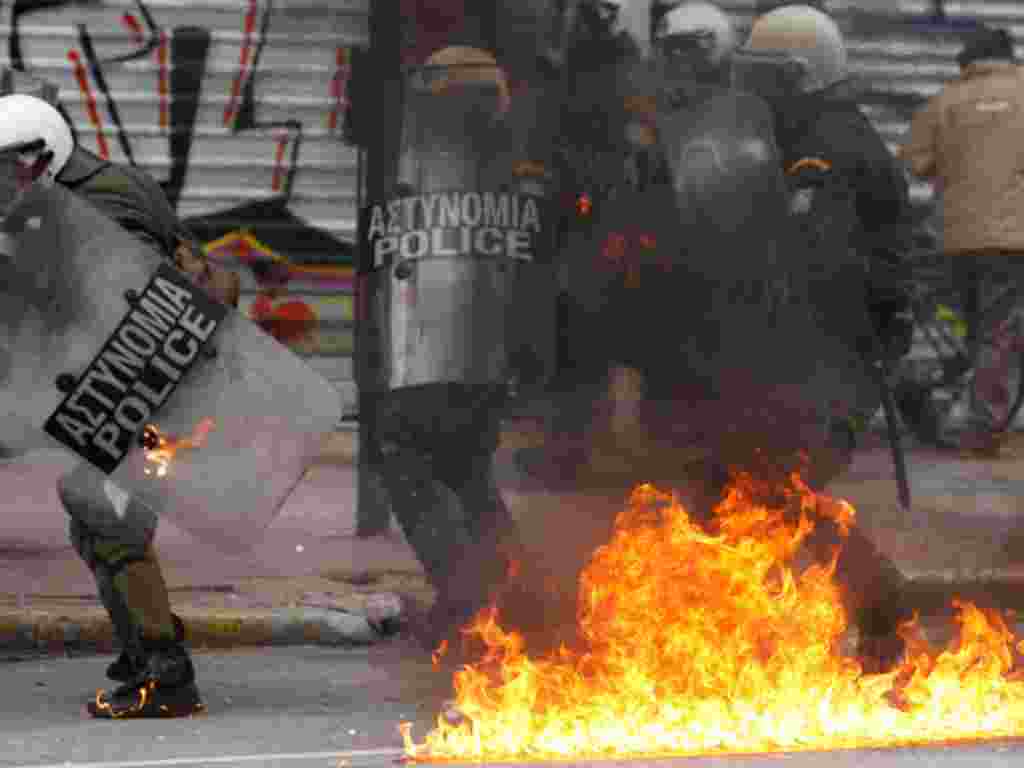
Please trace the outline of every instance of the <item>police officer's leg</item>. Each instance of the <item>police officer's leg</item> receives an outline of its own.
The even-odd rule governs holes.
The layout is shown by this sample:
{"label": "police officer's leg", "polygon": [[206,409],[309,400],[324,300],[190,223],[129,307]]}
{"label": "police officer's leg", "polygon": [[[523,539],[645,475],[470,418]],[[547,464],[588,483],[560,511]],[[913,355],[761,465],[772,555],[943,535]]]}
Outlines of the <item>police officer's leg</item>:
{"label": "police officer's leg", "polygon": [[[858,655],[868,671],[881,671],[899,661],[905,646],[897,631],[900,623],[912,616],[904,598],[905,578],[897,566],[868,539],[864,532],[855,522],[848,526],[845,536],[834,520],[819,515],[814,521],[815,527],[805,544],[814,560],[826,566],[838,552],[835,575],[849,620],[859,629]],[[810,467],[804,479],[814,492],[825,492],[828,484],[849,464],[851,448],[841,435],[830,429],[819,431],[811,427],[800,450],[791,453],[790,465],[797,468],[802,463],[801,454],[809,455]]]}
{"label": "police officer's leg", "polygon": [[451,525],[442,572],[443,586],[430,612],[430,622],[441,638],[463,626],[482,608],[501,599],[505,592],[510,574],[523,566],[518,528],[507,507],[494,480],[491,454],[477,454],[477,447],[467,440],[460,446],[451,448],[439,463],[438,474],[442,487],[451,491],[458,510],[457,524]]}
{"label": "police officer's leg", "polygon": [[[805,543],[816,562],[826,566],[838,552],[835,575],[849,620],[859,629],[858,656],[868,672],[881,672],[898,662],[904,650],[904,644],[898,633],[899,624],[912,616],[904,597],[906,579],[893,561],[880,551],[855,522],[849,526],[844,536],[835,520],[819,516],[814,522],[815,528]],[[808,487],[817,492],[823,492],[828,484],[849,464],[849,446],[835,443],[843,436],[830,432],[824,436],[823,444],[809,449],[813,470],[807,478]]]}
{"label": "police officer's leg", "polygon": [[[856,524],[850,526],[845,536],[831,519],[819,517],[814,520],[815,528],[805,543],[809,554],[822,565],[829,564],[838,550],[835,575],[849,620],[858,627],[860,637],[858,652],[864,665],[873,672],[886,668],[898,661],[905,647],[897,632],[900,622],[910,618],[910,608],[903,598],[905,578],[895,564],[876,547]],[[789,472],[805,467],[803,456],[809,454],[814,472],[805,480],[812,490],[821,492],[835,475],[824,470],[825,466],[838,466],[830,459],[821,460],[816,454],[832,450],[820,442],[807,442],[795,449],[791,444],[771,444],[767,435],[760,452],[753,452],[754,444],[738,446],[730,444],[722,452],[724,462],[707,467],[709,482],[703,491],[708,502],[721,500],[729,475],[726,467],[744,468],[767,483],[766,487],[780,486],[786,482]],[[782,498],[767,499],[765,503],[779,503]]]}
{"label": "police officer's leg", "polygon": [[[448,403],[447,385],[433,385],[427,388],[390,393],[374,399],[380,461],[379,472],[382,483],[389,495],[395,516],[437,596],[435,603],[446,607],[455,590],[467,588],[456,583],[451,574],[462,552],[471,550],[472,542],[466,522],[466,513],[455,491],[438,476],[435,459],[439,451],[444,451],[452,462],[465,456],[465,448],[454,439],[439,447],[433,422],[459,416]],[[434,626],[437,608],[420,626],[414,624],[413,629],[422,644],[433,650],[444,638],[446,627]]]}
{"label": "police officer's leg", "polygon": [[72,543],[94,574],[101,599],[110,616],[123,650],[122,656],[108,672],[125,682],[123,686],[90,702],[90,710],[96,717],[162,717],[192,714],[200,708],[193,665],[182,644],[184,637],[183,627],[172,614],[167,589],[152,543],[157,520],[151,512],[94,471],[83,466],[58,481],[58,494],[71,520],[70,528]]}
{"label": "police officer's leg", "polygon": [[904,649],[904,644],[898,633],[900,623],[911,618],[913,612],[905,599],[906,580],[897,566],[870,541],[859,526],[852,525],[845,536],[840,533],[839,528],[832,520],[818,519],[807,543],[816,559],[823,564],[830,562],[835,552],[839,552],[835,574],[850,621],[857,626],[859,634],[858,653],[868,673],[884,671],[899,661]]}
{"label": "police officer's leg", "polygon": [[[466,393],[467,400],[460,405],[466,416],[458,441],[461,452],[438,452],[436,465],[438,477],[455,492],[463,512],[469,543],[452,558],[449,568],[450,588],[437,613],[447,610],[450,615],[470,616],[492,601],[498,605],[503,623],[527,634],[529,639],[539,639],[536,631],[554,623],[552,612],[566,614],[545,597],[541,575],[533,569],[531,559],[525,555],[519,527],[506,505],[495,480],[493,458],[499,442],[503,395],[497,390],[479,389]],[[576,613],[570,609],[567,614],[571,620]]]}
{"label": "police officer's leg", "polygon": [[378,407],[382,459],[381,476],[391,497],[395,514],[438,597],[420,626],[414,629],[423,644],[433,649],[497,596],[505,581],[519,546],[518,530],[501,497],[493,476],[492,458],[498,442],[501,399],[495,388],[452,385],[440,385],[383,397]]}

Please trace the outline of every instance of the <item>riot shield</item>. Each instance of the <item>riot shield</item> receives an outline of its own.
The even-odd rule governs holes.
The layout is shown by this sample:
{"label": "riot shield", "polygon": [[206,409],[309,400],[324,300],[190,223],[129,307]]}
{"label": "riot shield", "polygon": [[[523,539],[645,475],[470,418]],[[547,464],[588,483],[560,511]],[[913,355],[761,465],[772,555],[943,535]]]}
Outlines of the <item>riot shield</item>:
{"label": "riot shield", "polygon": [[342,415],[340,399],[334,388],[293,354],[238,313],[212,299],[97,210],[63,188],[36,185],[3,223],[13,245],[0,271],[0,337],[8,363],[0,373],[0,412],[8,424],[0,438],[15,435],[8,452],[30,462],[43,434],[50,448],[60,448],[84,460],[75,470],[85,481],[130,494],[145,506],[226,551],[239,551],[256,543]]}
{"label": "riot shield", "polygon": [[686,109],[660,109],[658,115],[658,135],[669,167],[681,224],[688,234],[687,241],[693,243],[707,239],[728,254],[729,267],[715,254],[701,268],[733,269],[735,274],[768,276],[774,273],[779,256],[778,249],[784,234],[786,207],[785,184],[775,143],[771,109],[756,97],[724,88],[705,90],[705,97],[699,105],[691,105]]}
{"label": "riot shield", "polygon": [[[864,318],[862,267],[850,245],[848,225],[839,219],[820,230],[829,237],[814,241],[791,211],[792,194],[775,144],[772,109],[759,97],[730,88],[704,90],[704,98],[685,109],[659,105],[657,134],[672,177],[662,190],[650,189],[629,204],[617,204],[614,219],[651,220],[648,211],[661,211],[662,226],[652,221],[657,242],[633,287],[622,292],[633,297],[604,311],[618,318],[639,354],[638,365],[663,383],[649,383],[664,399],[675,400],[673,419],[684,422],[692,439],[714,444],[732,434],[740,443],[768,451],[811,446],[822,439],[833,411],[849,411],[876,392],[858,348]],[[680,392],[687,392],[684,413],[678,413]],[[661,307],[660,317],[645,307]]]}
{"label": "riot shield", "polygon": [[509,108],[489,75],[496,67],[427,66],[410,72],[405,86],[403,134],[398,179],[392,198],[372,203],[364,213],[362,247],[372,253],[372,268],[361,274],[358,367],[359,386],[369,393],[446,383],[507,385],[513,390],[540,386],[551,373],[555,344],[555,290],[550,243],[552,234],[545,179],[530,169],[523,173],[528,124],[514,119],[516,102]]}

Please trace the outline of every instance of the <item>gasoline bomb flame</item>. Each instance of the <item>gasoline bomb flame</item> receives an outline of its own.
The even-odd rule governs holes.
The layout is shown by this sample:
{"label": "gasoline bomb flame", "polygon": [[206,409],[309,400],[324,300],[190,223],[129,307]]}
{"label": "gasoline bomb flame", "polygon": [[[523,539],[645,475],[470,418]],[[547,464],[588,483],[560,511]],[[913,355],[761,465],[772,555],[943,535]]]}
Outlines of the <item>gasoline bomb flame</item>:
{"label": "gasoline bomb flame", "polygon": [[137,692],[139,697],[138,702],[122,712],[115,712],[112,706],[106,699],[106,691],[103,689],[98,689],[94,698],[95,706],[98,711],[103,711],[108,713],[115,719],[127,717],[143,710],[155,687],[155,683],[151,682],[139,687]]}
{"label": "gasoline bomb flame", "polygon": [[182,438],[170,438],[162,433],[154,425],[146,425],[144,433],[145,448],[145,461],[153,466],[144,468],[145,474],[150,475],[155,472],[157,477],[166,477],[175,455],[182,450],[199,448],[204,444],[209,433],[214,428],[214,420],[210,418],[203,418],[195,428],[191,436]]}
{"label": "gasoline bomb flame", "polygon": [[461,723],[441,717],[423,743],[414,742],[408,722],[400,725],[408,758],[425,761],[650,757],[848,748],[1024,735],[1024,675],[1013,672],[1014,639],[1000,615],[957,603],[960,636],[942,653],[930,647],[913,620],[900,627],[908,649],[901,663],[886,674],[866,674],[858,662],[842,655],[840,643],[848,623],[833,576],[837,560],[797,571],[792,561],[816,518],[831,518],[844,533],[855,517],[851,505],[811,491],[793,474],[784,506],[800,510],[795,515],[757,504],[754,480],[742,474],[717,510],[714,535],[693,523],[677,500],[646,485],[635,489],[627,509],[619,514],[611,541],[596,551],[580,579],[578,626],[586,651],[562,649],[542,659],[528,658],[520,636],[501,627],[494,609],[484,610],[464,632],[484,642],[486,658],[455,673],[456,707],[465,717]]}

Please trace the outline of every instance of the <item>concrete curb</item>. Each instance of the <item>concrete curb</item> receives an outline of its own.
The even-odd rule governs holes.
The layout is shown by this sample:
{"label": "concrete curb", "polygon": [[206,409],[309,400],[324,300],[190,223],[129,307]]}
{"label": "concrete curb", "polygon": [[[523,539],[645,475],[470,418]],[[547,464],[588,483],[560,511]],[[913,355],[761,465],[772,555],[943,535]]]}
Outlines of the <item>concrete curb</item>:
{"label": "concrete curb", "polygon": [[[292,645],[363,646],[374,644],[386,636],[382,626],[379,632],[366,616],[339,610],[302,606],[255,614],[250,611],[193,614],[185,611],[179,612],[187,628],[186,642],[192,649],[222,649]],[[87,652],[113,653],[117,646],[110,621],[103,615],[72,619],[56,612],[23,611],[0,613],[0,652],[28,651],[50,655]]]}
{"label": "concrete curb", "polygon": [[[357,424],[353,423],[337,429],[326,436],[320,452],[314,462],[316,464],[324,464],[351,465],[357,463],[359,437]],[[513,423],[504,426],[501,431],[500,440],[501,447],[508,450],[539,445],[544,441],[542,435],[534,428],[526,428],[521,425]]]}
{"label": "concrete curb", "polygon": [[[393,634],[402,618],[402,603],[389,595],[369,609],[371,616],[343,609],[308,604],[262,611],[245,609],[229,610],[191,610],[175,607],[187,627],[186,644],[194,650],[226,650],[275,646],[317,645],[331,647],[363,647],[385,641]],[[0,652],[58,656],[93,653],[110,654],[118,650],[110,621],[99,607],[90,608],[87,615],[71,619],[66,607],[46,609],[0,609]],[[948,616],[954,597],[986,607],[1012,609],[1024,616],[1024,575],[987,569],[973,573],[942,571],[914,573],[907,587],[906,597],[920,613],[922,618]],[[1017,631],[1024,632],[1023,623]]]}

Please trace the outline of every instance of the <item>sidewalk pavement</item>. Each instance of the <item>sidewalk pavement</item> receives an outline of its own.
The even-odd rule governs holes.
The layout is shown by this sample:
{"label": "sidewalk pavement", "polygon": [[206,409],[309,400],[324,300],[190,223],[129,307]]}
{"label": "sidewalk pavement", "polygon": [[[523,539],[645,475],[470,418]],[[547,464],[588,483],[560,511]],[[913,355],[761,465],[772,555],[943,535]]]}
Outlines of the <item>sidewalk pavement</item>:
{"label": "sidewalk pavement", "polygon": [[[378,626],[397,612],[393,596],[396,591],[431,596],[417,561],[396,526],[386,535],[358,540],[355,535],[354,433],[337,432],[255,548],[240,555],[226,555],[178,528],[171,520],[161,520],[155,541],[175,611],[185,618],[193,645],[219,647],[226,645],[307,642],[371,642],[377,638],[366,616],[374,618]],[[61,650],[65,646],[108,650],[113,644],[111,628],[97,599],[91,574],[68,543],[66,516],[56,497],[55,481],[64,469],[56,464],[36,464],[20,475],[0,466],[0,648]]]}
{"label": "sidewalk pavement", "polygon": [[[340,431],[304,479],[255,549],[243,555],[227,556],[164,520],[155,538],[176,612],[186,620],[194,648],[289,643],[360,644],[376,642],[387,622],[397,619],[396,592],[431,595],[418,564],[397,527],[372,538],[356,539],[354,434]],[[978,601],[1024,606],[1024,461],[1014,458],[991,461],[966,461],[907,445],[914,504],[910,517],[899,512],[890,456],[882,438],[870,434],[850,467],[828,490],[850,501],[871,538],[914,581],[913,598],[923,611],[945,612],[954,594]],[[91,576],[67,542],[66,520],[53,489],[60,467],[43,465],[16,476],[0,464],[0,650],[59,652],[113,649],[110,625],[97,600]],[[525,544],[554,577],[579,565],[608,529],[600,522],[612,519],[624,498],[590,493],[554,495],[536,489],[515,470],[511,453],[522,440],[511,435],[498,454],[498,477],[510,509],[522,525]],[[551,542],[558,542],[558,552],[546,551]]]}

